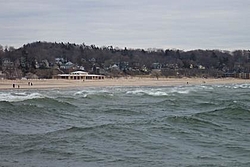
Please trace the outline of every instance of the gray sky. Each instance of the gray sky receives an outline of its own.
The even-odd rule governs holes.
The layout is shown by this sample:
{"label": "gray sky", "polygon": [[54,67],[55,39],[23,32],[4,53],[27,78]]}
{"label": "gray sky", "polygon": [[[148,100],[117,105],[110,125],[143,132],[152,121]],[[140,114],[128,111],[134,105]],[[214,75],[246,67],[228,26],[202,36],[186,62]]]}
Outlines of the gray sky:
{"label": "gray sky", "polygon": [[0,45],[4,46],[7,45],[17,48],[25,44],[37,41],[60,42],[70,42],[79,44],[84,43],[88,45],[94,44],[98,46],[107,46],[148,49],[149,48],[163,48],[161,49],[175,48],[184,50],[199,49],[220,49],[225,50],[246,49],[250,49],[250,0],[6,0],[0,0]]}

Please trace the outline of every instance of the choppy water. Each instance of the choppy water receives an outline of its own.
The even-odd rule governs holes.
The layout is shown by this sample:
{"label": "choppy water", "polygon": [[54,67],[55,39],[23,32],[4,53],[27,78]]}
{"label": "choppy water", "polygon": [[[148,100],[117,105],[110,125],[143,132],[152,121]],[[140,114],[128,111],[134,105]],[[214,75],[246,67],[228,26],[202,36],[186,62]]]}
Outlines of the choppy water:
{"label": "choppy water", "polygon": [[211,167],[218,166],[226,167],[231,166],[250,166],[250,85],[246,84],[238,85],[213,85],[170,87],[122,87],[88,88],[65,90],[18,90],[0,91],[0,166],[131,166],[207,166]]}

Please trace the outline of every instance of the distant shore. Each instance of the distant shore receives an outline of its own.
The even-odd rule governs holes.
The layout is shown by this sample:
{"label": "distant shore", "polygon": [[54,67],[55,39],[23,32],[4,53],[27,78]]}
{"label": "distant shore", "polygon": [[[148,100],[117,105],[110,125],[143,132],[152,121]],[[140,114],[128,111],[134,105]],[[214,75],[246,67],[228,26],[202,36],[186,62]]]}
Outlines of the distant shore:
{"label": "distant shore", "polygon": [[216,84],[229,84],[246,83],[250,84],[250,80],[239,79],[233,78],[222,78],[218,79],[210,78],[206,79],[202,78],[159,78],[158,80],[155,78],[148,78],[132,77],[124,78],[119,78],[109,79],[109,78],[102,80],[74,80],[52,79],[43,79],[21,80],[0,80],[0,90],[17,89],[47,89],[62,88],[93,87],[97,87],[120,86],[171,86],[194,85],[200,85],[209,84],[207,85]]}

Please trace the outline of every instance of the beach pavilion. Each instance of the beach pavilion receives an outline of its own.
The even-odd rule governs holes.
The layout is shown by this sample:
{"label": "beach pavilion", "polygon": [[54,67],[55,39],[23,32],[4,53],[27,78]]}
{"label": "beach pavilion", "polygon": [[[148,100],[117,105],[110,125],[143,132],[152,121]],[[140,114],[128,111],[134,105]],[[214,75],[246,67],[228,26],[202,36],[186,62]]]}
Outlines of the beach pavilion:
{"label": "beach pavilion", "polygon": [[80,71],[74,71],[76,72],[72,72],[68,74],[59,74],[53,77],[56,79],[62,79],[77,80],[101,80],[105,78],[103,75],[88,74],[88,72]]}

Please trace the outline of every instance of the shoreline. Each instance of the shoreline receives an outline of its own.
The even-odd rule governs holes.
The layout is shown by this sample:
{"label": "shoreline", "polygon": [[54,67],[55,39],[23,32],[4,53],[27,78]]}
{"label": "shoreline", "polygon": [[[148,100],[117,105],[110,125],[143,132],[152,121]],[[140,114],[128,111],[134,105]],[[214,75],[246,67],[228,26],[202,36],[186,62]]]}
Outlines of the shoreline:
{"label": "shoreline", "polygon": [[[18,80],[0,80],[0,90],[26,89],[42,89],[69,88],[100,87],[123,86],[133,87],[142,86],[173,86],[196,85],[203,85],[208,84],[206,85],[219,84],[243,84],[245,83],[250,84],[250,80],[245,79],[229,78],[218,78],[220,79],[212,78],[159,78],[158,80],[155,78],[148,78],[132,77],[127,78],[118,78],[110,79],[110,78],[102,80],[84,80],[86,81],[78,80],[74,80],[52,79],[40,79]],[[15,84],[15,88],[13,88],[13,84]],[[19,89],[18,87],[19,84]]]}

